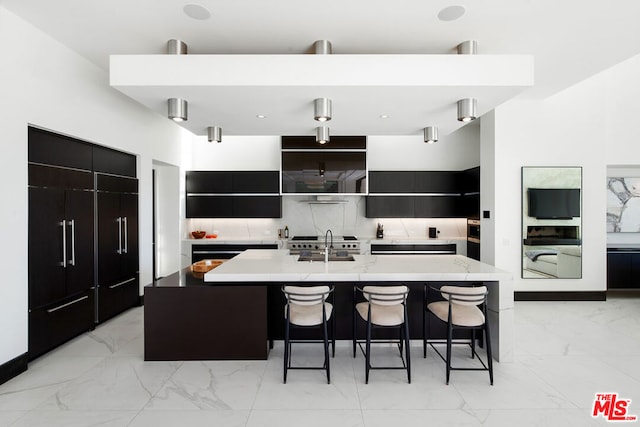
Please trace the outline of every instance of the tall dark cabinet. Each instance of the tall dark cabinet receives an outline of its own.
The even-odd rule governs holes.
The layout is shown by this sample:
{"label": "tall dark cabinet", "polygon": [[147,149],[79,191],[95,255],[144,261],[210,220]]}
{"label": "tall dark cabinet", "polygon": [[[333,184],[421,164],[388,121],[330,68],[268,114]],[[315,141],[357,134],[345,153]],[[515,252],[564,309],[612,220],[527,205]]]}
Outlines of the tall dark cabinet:
{"label": "tall dark cabinet", "polygon": [[97,197],[98,275],[98,301],[97,320],[101,322],[137,304],[139,300],[138,259],[138,192],[137,179],[96,174],[97,190]]}
{"label": "tall dark cabinet", "polygon": [[[101,321],[139,302],[138,278],[138,244],[137,185],[134,156],[76,140],[72,138],[30,127],[28,131],[29,175],[28,252],[29,360],[33,359],[72,338],[93,328],[97,320]],[[133,279],[130,286],[118,285],[118,278],[112,276],[104,280],[100,261],[108,240],[105,233],[100,232],[102,212],[110,206],[101,200],[103,194],[118,194],[120,217],[126,217],[128,228],[120,230],[126,234],[127,253],[118,274],[122,278],[125,270]],[[121,289],[111,292],[98,292],[102,284],[107,289]],[[110,298],[117,301],[111,304],[105,304]],[[127,185],[117,187],[122,179]]]}

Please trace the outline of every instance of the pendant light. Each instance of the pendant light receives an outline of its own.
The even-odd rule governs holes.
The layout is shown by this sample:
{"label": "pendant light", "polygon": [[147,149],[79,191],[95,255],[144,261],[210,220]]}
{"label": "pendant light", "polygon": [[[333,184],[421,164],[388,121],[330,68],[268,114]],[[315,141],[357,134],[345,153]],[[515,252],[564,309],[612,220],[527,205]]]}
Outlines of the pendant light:
{"label": "pendant light", "polygon": [[330,141],[329,128],[325,126],[320,126],[322,127],[316,127],[316,142],[323,145]]}
{"label": "pendant light", "polygon": [[173,120],[179,122],[188,120],[188,104],[186,100],[178,98],[169,98],[168,101],[168,117]]}
{"label": "pendant light", "polygon": [[222,128],[217,126],[212,126],[214,127],[208,127],[207,130],[208,137],[208,141],[211,142],[215,141],[215,142],[219,143],[221,142],[222,132]]}
{"label": "pendant light", "polygon": [[327,98],[318,98],[314,100],[314,120],[323,122],[331,120],[332,112],[332,101]]}
{"label": "pendant light", "polygon": [[424,128],[424,141],[425,143],[432,144],[438,141],[438,127],[436,126],[429,126]]}
{"label": "pendant light", "polygon": [[464,122],[469,122],[477,118],[477,100],[474,98],[465,98],[457,101],[457,120]]}

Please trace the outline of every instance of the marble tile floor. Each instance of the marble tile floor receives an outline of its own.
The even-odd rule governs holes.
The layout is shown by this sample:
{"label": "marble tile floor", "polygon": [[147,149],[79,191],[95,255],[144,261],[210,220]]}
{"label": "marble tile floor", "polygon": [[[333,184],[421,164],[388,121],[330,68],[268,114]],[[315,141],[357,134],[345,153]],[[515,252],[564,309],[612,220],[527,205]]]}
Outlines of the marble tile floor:
{"label": "marble tile floor", "polygon": [[[0,426],[132,426],[225,426],[305,426],[476,426],[584,426],[609,424],[601,417],[593,420],[591,413],[595,392],[618,392],[621,398],[632,399],[629,414],[640,415],[640,299],[618,297],[604,302],[515,302],[516,354],[514,363],[495,363],[495,385],[490,387],[487,372],[453,372],[450,386],[444,385],[444,364],[431,349],[426,360],[422,358],[421,343],[415,342],[412,349],[413,381],[407,384],[405,371],[372,371],[369,384],[364,384],[364,359],[360,353],[356,359],[351,358],[349,343],[340,342],[332,366],[332,383],[327,386],[323,371],[290,371],[288,383],[282,384],[282,344],[278,342],[267,361],[201,361],[143,362],[143,308],[133,309],[79,337],[31,363],[27,372],[0,386]],[[321,348],[310,345],[294,347],[294,362],[300,364],[319,363]],[[376,347],[374,363],[391,363],[399,360],[391,347]],[[454,361],[468,364],[467,353],[460,348]]]}

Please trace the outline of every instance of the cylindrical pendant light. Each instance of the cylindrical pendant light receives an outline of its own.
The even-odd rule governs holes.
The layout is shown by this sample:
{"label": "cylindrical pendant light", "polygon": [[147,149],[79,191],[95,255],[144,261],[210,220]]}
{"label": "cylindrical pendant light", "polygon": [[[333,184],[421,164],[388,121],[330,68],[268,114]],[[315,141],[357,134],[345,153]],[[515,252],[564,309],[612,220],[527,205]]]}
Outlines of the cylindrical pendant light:
{"label": "cylindrical pendant light", "polygon": [[179,122],[188,120],[188,104],[186,100],[178,98],[169,98],[168,101],[168,117],[173,120]]}
{"label": "cylindrical pendant light", "polygon": [[332,114],[332,101],[327,98],[318,98],[314,100],[314,119],[317,121],[327,121],[331,120]]}
{"label": "cylindrical pendant light", "polygon": [[215,142],[219,143],[221,142],[222,132],[222,128],[217,126],[212,126],[214,127],[208,127],[207,129],[208,137],[208,141],[211,142],[215,141]]}
{"label": "cylindrical pendant light", "polygon": [[477,54],[477,41],[473,40],[468,40],[457,45],[457,53],[460,54],[473,55]]}
{"label": "cylindrical pendant light", "polygon": [[167,54],[180,55],[187,54],[187,45],[183,41],[174,39],[170,39],[167,43]]}
{"label": "cylindrical pendant light", "polygon": [[438,141],[438,127],[436,126],[429,126],[424,128],[424,142],[429,143],[427,144],[432,144]]}
{"label": "cylindrical pendant light", "polygon": [[322,127],[316,127],[316,142],[320,144],[325,144],[330,141],[329,128],[325,126],[320,126]]}
{"label": "cylindrical pendant light", "polygon": [[331,54],[332,52],[332,47],[331,43],[327,40],[318,40],[314,42],[314,48],[315,54]]}
{"label": "cylindrical pendant light", "polygon": [[457,116],[458,121],[469,122],[477,118],[477,100],[474,98],[466,98],[457,101]]}

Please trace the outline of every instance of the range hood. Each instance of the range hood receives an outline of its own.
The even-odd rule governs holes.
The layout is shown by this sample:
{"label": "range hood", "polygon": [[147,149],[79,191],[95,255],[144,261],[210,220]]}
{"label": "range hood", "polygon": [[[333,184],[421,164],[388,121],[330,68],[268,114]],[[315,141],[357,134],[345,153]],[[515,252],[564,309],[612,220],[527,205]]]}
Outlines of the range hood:
{"label": "range hood", "polygon": [[307,199],[300,200],[299,203],[316,204],[341,204],[348,203],[348,200],[337,198],[339,197],[328,195],[314,195],[316,196],[311,196]]}

